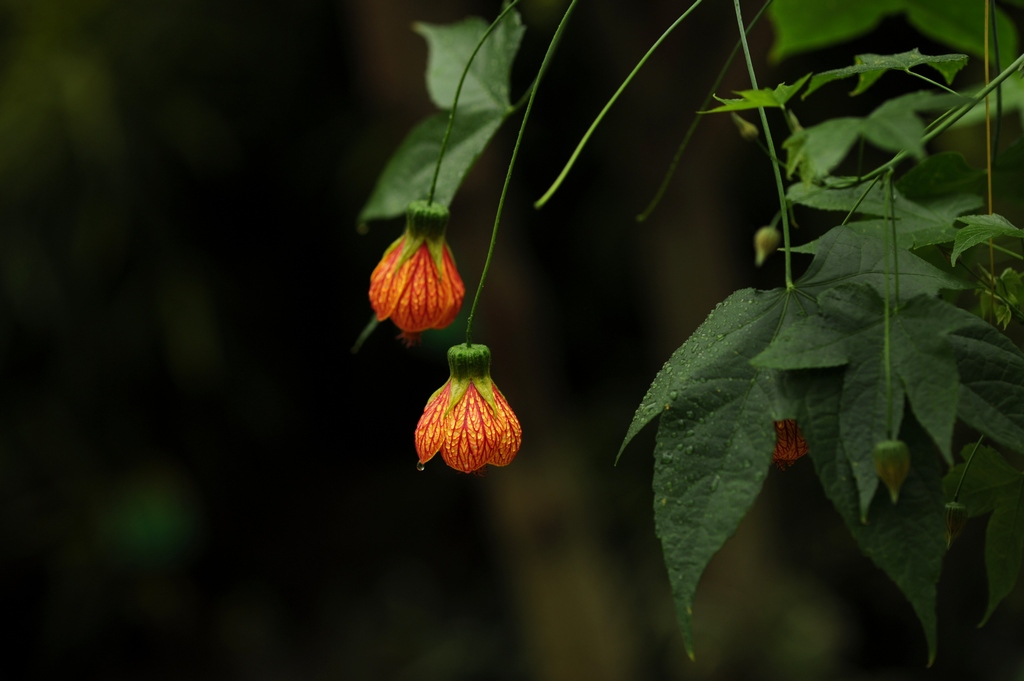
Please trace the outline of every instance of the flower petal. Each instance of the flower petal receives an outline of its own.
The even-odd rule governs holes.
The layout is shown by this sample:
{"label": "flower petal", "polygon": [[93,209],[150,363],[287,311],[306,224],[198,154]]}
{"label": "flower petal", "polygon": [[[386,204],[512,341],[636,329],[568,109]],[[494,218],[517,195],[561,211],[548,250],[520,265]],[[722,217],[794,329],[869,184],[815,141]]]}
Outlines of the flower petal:
{"label": "flower petal", "polygon": [[447,464],[451,467],[467,473],[480,469],[494,457],[500,442],[507,429],[504,417],[499,421],[486,401],[470,381],[464,396],[452,409],[444,420],[444,442],[441,448],[441,454]]}
{"label": "flower petal", "polygon": [[520,423],[502,393],[492,384],[495,404],[501,415],[501,419],[505,421],[505,429],[503,435],[499,441],[493,458],[488,462],[492,465],[501,466],[509,465],[521,446],[522,432]]}
{"label": "flower petal", "polygon": [[421,464],[428,462],[442,447],[444,440],[444,429],[445,413],[448,407],[451,391],[451,382],[449,381],[430,398],[424,409],[424,413],[420,418],[415,431],[415,443],[418,456]]}

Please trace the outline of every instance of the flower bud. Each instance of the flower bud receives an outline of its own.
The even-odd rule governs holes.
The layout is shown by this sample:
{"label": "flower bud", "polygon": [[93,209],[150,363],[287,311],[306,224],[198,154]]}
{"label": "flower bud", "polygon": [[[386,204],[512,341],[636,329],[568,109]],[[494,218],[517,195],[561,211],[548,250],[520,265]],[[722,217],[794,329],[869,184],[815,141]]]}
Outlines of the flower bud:
{"label": "flower bud", "polygon": [[756,140],[759,136],[759,129],[753,124],[738,115],[734,112],[732,112],[731,117],[739,132],[742,139],[749,142]]}
{"label": "flower bud", "polygon": [[773,461],[779,470],[783,470],[808,453],[808,446],[796,421],[791,419],[773,422],[778,436],[773,454]]}
{"label": "flower bud", "polygon": [[945,508],[947,550],[960,534],[965,526],[968,519],[968,512],[967,508],[964,504],[955,501],[946,503]]}
{"label": "flower bud", "polygon": [[800,123],[795,115],[791,110],[787,109],[786,112],[787,121],[793,135],[804,130],[803,126]]}
{"label": "flower bud", "polygon": [[899,491],[907,476],[910,466],[910,454],[907,446],[902,440],[886,440],[875,444],[873,454],[876,470],[879,477],[886,485],[890,493],[891,500],[894,504],[898,501]]}
{"label": "flower bud", "polygon": [[754,240],[755,256],[755,264],[758,268],[762,265],[769,255],[776,251],[781,240],[781,235],[777,228],[773,226],[762,226],[755,234]]}

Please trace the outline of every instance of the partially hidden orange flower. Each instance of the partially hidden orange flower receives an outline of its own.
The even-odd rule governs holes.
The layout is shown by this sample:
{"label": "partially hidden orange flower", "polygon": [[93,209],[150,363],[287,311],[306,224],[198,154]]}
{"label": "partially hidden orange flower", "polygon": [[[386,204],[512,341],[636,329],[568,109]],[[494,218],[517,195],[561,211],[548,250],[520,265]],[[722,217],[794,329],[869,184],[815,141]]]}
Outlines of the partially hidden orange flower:
{"label": "partially hidden orange flower", "polygon": [[447,208],[439,204],[416,200],[407,208],[407,222],[404,234],[389,246],[370,278],[369,299],[379,322],[390,318],[401,331],[400,337],[409,345],[418,344],[422,331],[429,329],[440,329],[449,325],[459,313],[465,293],[465,288],[445,239],[445,232],[449,214]]}
{"label": "partially hidden orange flower", "polygon": [[798,459],[807,454],[808,446],[795,420],[788,419],[773,422],[778,436],[773,455],[773,461],[780,470],[784,470]]}
{"label": "partially hidden orange flower", "polygon": [[415,443],[421,467],[440,452],[443,459],[450,467],[466,473],[481,472],[485,465],[504,466],[511,462],[520,448],[522,435],[520,424],[505,398],[490,378],[489,369],[491,356],[488,347],[478,344],[470,345],[464,344],[450,348],[448,352],[450,379],[428,400],[415,431]]}

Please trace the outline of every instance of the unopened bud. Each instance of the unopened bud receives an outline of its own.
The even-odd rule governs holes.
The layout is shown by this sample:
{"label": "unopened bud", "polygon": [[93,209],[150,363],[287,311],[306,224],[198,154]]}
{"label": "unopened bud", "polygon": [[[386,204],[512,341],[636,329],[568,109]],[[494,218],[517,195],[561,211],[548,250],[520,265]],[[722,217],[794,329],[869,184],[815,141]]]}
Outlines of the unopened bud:
{"label": "unopened bud", "polygon": [[873,456],[877,473],[879,477],[886,485],[889,491],[892,502],[897,503],[900,489],[907,476],[910,466],[910,455],[908,447],[902,440],[887,440],[877,443],[874,448]]}
{"label": "unopened bud", "polygon": [[739,132],[741,137],[746,141],[755,141],[759,136],[759,129],[754,125],[738,115],[734,112],[732,112],[731,117]]}
{"label": "unopened bud", "polygon": [[755,234],[754,240],[755,256],[755,264],[758,268],[763,264],[769,255],[776,251],[781,240],[781,235],[777,228],[770,226],[763,226]]}
{"label": "unopened bud", "polygon": [[787,109],[786,114],[788,123],[792,134],[796,134],[804,129],[793,112]]}
{"label": "unopened bud", "polygon": [[963,504],[955,501],[946,503],[945,508],[947,550],[960,534],[965,526],[968,518],[968,512],[967,507]]}

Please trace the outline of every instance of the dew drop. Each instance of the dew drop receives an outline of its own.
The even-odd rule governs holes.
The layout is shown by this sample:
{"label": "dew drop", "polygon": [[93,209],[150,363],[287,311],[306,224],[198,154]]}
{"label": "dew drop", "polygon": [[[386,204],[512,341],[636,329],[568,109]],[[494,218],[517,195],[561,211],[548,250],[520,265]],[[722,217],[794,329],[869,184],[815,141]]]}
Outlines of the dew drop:
{"label": "dew drop", "polygon": [[677,443],[676,448],[676,450],[682,450],[683,448],[683,447],[682,443]]}
{"label": "dew drop", "polygon": [[686,432],[687,437],[692,437],[694,434],[694,430],[691,429]]}
{"label": "dew drop", "polygon": [[705,419],[702,417],[703,418],[699,418],[698,423],[702,425],[705,423]]}
{"label": "dew drop", "polygon": [[690,419],[692,419],[694,414],[692,410],[688,410],[686,413],[686,417]]}
{"label": "dew drop", "polygon": [[416,469],[421,472],[425,470],[425,465],[421,462],[417,462],[416,465]]}
{"label": "dew drop", "polygon": [[676,400],[678,397],[678,392],[676,391],[670,391],[669,396],[670,400]]}
{"label": "dew drop", "polygon": [[684,450],[686,454],[691,454],[694,452],[694,448],[691,444],[690,446],[687,446]]}

